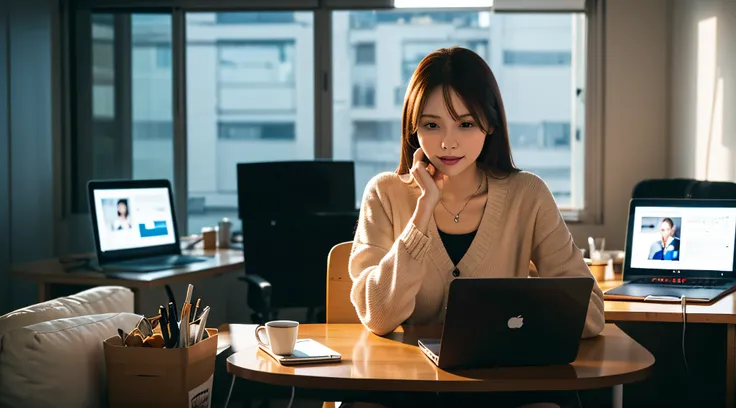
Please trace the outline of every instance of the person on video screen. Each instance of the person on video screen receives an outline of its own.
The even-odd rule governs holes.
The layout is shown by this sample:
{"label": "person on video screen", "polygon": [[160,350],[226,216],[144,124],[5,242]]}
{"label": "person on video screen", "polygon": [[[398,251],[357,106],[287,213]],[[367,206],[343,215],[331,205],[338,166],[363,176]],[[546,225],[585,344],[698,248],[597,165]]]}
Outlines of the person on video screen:
{"label": "person on video screen", "polygon": [[114,220],[113,225],[113,230],[119,230],[132,229],[132,224],[129,215],[127,199],[119,199],[117,205],[117,213],[118,217]]}
{"label": "person on video screen", "polygon": [[660,225],[660,229],[661,239],[656,241],[651,245],[648,259],[653,260],[679,260],[680,250],[680,239],[674,236],[675,234],[676,228],[672,219],[670,218],[664,218]]}

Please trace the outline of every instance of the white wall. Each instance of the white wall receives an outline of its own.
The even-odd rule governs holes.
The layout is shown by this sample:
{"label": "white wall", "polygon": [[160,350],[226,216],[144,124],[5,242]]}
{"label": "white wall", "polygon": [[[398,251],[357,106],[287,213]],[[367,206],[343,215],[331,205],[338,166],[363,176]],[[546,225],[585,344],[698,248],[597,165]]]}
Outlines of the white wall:
{"label": "white wall", "polygon": [[736,108],[736,2],[727,0],[676,0],[673,4],[673,23],[670,31],[672,38],[672,54],[670,59],[672,68],[670,83],[672,94],[670,118],[671,134],[669,176],[680,177],[728,181],[736,181],[736,166],[732,163],[736,157],[736,117],[732,114]]}
{"label": "white wall", "polygon": [[669,15],[670,2],[666,0],[608,0],[606,13],[605,78],[605,108],[603,176],[603,225],[569,225],[576,242],[582,248],[587,248],[587,237],[593,235],[607,238],[606,248],[622,249],[624,245],[628,206],[632,189],[638,181],[647,178],[667,177],[668,156],[667,151],[669,83],[668,55]]}

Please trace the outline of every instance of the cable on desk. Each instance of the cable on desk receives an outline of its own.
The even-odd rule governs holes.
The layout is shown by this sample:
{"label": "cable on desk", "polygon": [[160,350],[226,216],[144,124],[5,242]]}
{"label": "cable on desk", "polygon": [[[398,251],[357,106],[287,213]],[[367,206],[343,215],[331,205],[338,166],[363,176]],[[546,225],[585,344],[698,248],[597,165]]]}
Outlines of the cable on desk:
{"label": "cable on desk", "polygon": [[287,406],[287,408],[291,408],[294,401],[295,393],[295,387],[292,386],[292,391],[290,400]]}
{"label": "cable on desk", "polygon": [[233,375],[232,378],[231,386],[228,393],[225,403],[224,408],[227,408],[231,397],[231,393],[232,393],[236,377],[237,376]]}
{"label": "cable on desk", "polygon": [[690,376],[689,368],[686,355],[685,341],[686,329],[686,319],[687,321],[686,312],[686,300],[685,296],[681,296],[681,305],[683,321],[682,336],[682,347],[683,359],[686,370],[688,377]]}

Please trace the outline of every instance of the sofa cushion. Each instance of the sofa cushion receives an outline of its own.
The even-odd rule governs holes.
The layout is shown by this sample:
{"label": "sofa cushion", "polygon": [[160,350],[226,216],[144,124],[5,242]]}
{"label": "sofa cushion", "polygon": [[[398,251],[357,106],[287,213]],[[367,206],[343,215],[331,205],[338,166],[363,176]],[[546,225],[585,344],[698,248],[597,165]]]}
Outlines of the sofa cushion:
{"label": "sofa cushion", "polygon": [[71,296],[59,298],[36,304],[14,311],[0,317],[0,350],[2,350],[2,336],[7,331],[37,323],[57,319],[96,314],[110,313],[133,312],[134,294],[129,288],[117,286],[100,286],[83,291]]}
{"label": "sofa cushion", "polygon": [[0,355],[0,407],[26,406],[31,407],[56,406],[61,407],[95,407],[106,406],[106,380],[104,360],[103,340],[116,335],[118,327],[129,332],[142,317],[131,313],[108,313],[53,320],[7,331],[2,340],[3,346]]}

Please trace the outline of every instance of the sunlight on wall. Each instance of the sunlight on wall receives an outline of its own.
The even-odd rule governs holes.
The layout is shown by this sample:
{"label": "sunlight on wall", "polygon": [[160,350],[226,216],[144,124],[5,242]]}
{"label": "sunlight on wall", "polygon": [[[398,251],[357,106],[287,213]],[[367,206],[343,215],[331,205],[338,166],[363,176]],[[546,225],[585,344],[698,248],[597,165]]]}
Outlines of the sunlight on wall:
{"label": "sunlight on wall", "polygon": [[697,110],[695,164],[695,178],[700,179],[706,179],[708,175],[709,144],[711,133],[715,93],[716,75],[717,29],[717,17],[712,17],[698,22],[697,80],[696,104]]}
{"label": "sunlight on wall", "polygon": [[696,147],[695,156],[696,170],[695,175],[697,179],[720,180],[730,180],[732,176],[731,152],[726,146],[723,133],[724,121],[723,113],[724,105],[724,80],[719,71],[717,57],[717,34],[718,30],[717,17],[712,17],[700,21],[698,25],[697,102]]}
{"label": "sunlight on wall", "polygon": [[727,142],[724,138],[724,80],[719,73],[715,89],[715,94],[712,109],[711,132],[709,145],[707,151],[709,155],[706,163],[707,167],[707,176],[709,180],[722,181],[732,181],[733,169],[730,149],[727,146]]}

